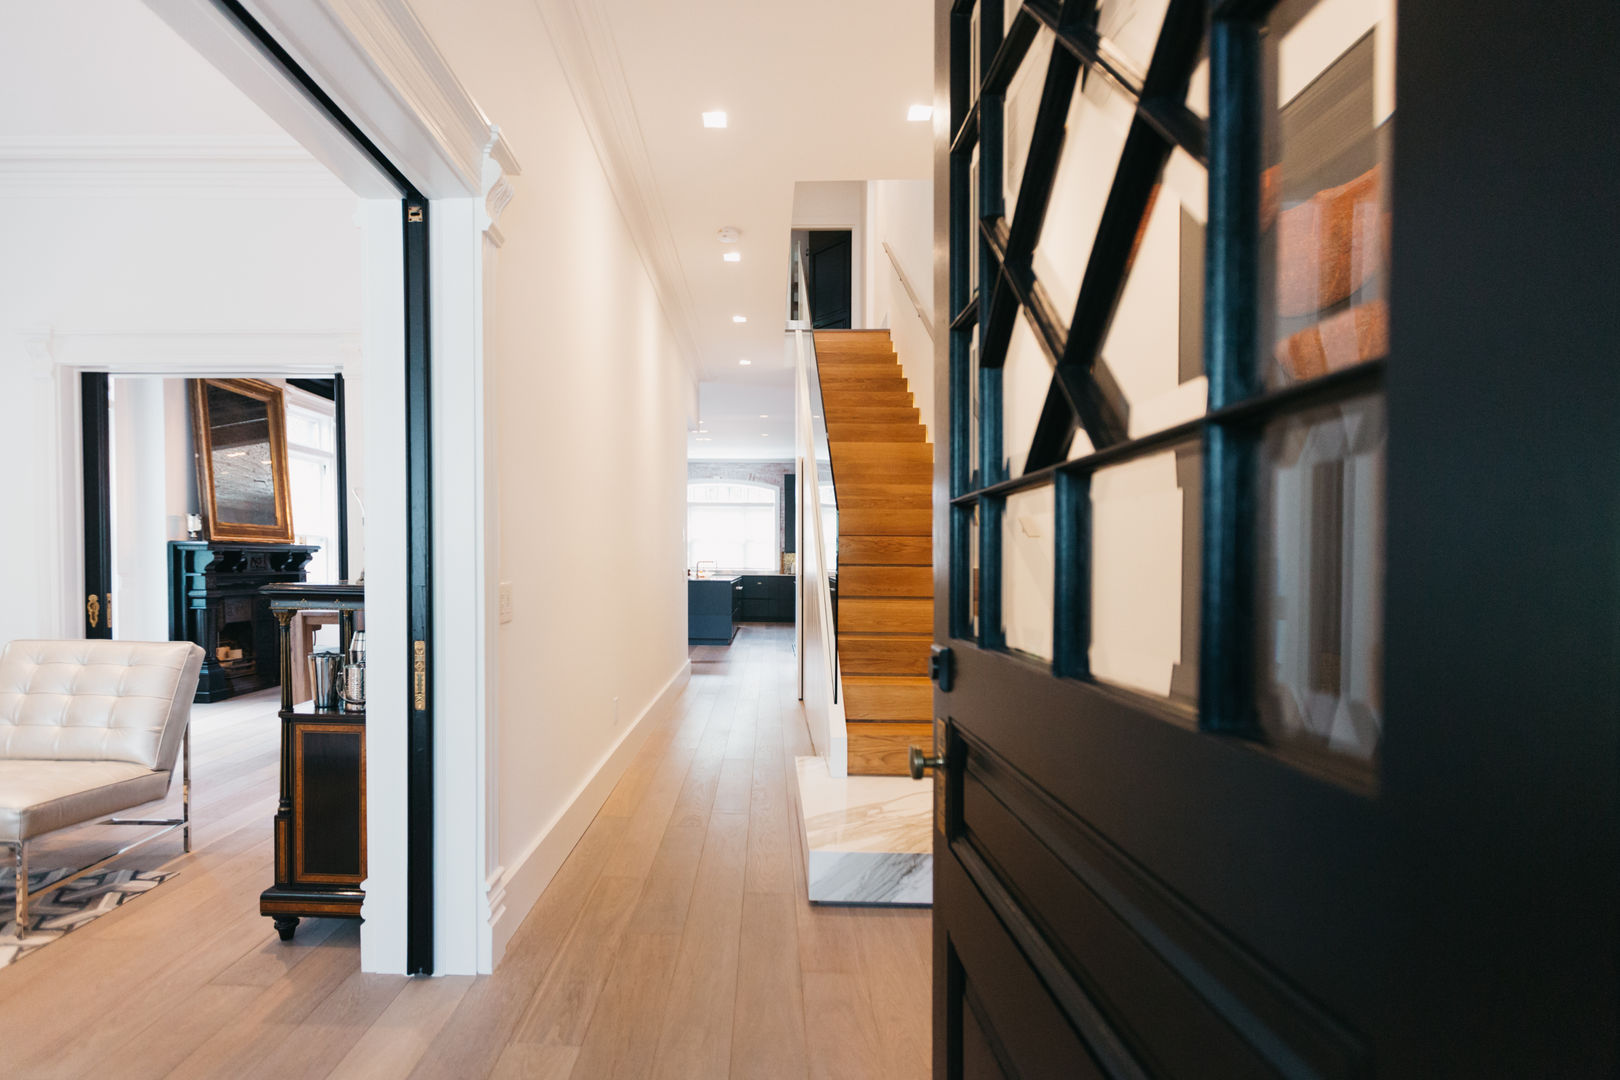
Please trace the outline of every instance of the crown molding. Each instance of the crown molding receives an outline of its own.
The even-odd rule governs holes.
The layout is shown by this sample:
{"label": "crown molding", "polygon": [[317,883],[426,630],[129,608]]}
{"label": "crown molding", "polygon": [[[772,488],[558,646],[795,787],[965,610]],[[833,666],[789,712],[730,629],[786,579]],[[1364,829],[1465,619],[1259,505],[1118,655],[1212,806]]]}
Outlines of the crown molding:
{"label": "crown molding", "polygon": [[660,194],[615,40],[602,5],[586,0],[533,0],[550,35],[592,143],[661,304],[694,388],[702,366],[696,333],[696,307]]}
{"label": "crown molding", "polygon": [[510,174],[520,171],[511,149],[466,90],[405,0],[248,0],[243,4],[277,41],[411,181],[429,198],[482,196],[485,155],[491,155]]}
{"label": "crown molding", "polygon": [[286,137],[33,136],[29,137],[0,137],[0,194],[18,197],[138,196],[144,199],[167,196],[275,196],[283,198],[352,198],[350,190],[298,143]]}
{"label": "crown molding", "polygon": [[19,333],[26,353],[38,362],[46,359],[54,367],[118,373],[184,376],[249,375],[327,375],[353,368],[361,358],[361,337],[357,330],[214,330],[66,331],[49,328],[30,328]]}

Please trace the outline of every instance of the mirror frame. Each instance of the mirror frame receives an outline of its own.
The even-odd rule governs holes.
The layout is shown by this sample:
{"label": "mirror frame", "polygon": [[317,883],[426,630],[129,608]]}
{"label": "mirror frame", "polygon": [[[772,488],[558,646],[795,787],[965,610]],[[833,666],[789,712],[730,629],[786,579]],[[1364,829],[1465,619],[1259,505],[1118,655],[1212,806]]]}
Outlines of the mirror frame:
{"label": "mirror frame", "polygon": [[[284,396],[281,389],[267,382],[251,379],[192,379],[191,392],[195,459],[204,538],[208,540],[292,543],[294,536],[290,499]],[[210,386],[265,402],[269,426],[276,523],[267,525],[219,521],[217,514],[212,458],[213,451],[206,389]]]}

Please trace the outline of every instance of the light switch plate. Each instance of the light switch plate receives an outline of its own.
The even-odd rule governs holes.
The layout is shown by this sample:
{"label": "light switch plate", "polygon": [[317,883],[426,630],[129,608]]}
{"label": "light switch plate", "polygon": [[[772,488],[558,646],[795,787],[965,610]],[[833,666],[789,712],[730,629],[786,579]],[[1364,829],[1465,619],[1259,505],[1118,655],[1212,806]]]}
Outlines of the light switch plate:
{"label": "light switch plate", "polygon": [[511,583],[507,581],[500,581],[499,586],[498,600],[499,608],[499,623],[503,624],[510,623],[513,619],[513,588]]}

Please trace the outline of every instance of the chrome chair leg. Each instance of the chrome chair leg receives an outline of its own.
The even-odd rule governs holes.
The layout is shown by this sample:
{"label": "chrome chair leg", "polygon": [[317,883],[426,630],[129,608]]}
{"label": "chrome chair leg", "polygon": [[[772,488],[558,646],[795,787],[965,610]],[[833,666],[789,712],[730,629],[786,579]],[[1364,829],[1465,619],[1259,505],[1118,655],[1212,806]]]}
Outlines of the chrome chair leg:
{"label": "chrome chair leg", "polygon": [[20,938],[27,930],[29,921],[29,900],[28,877],[27,842],[23,841],[15,846],[16,856],[16,890],[15,919],[17,926],[17,934]]}
{"label": "chrome chair leg", "polygon": [[190,725],[188,720],[183,736],[182,807],[182,817],[183,851],[189,854],[192,850],[191,829],[190,822],[191,752]]}

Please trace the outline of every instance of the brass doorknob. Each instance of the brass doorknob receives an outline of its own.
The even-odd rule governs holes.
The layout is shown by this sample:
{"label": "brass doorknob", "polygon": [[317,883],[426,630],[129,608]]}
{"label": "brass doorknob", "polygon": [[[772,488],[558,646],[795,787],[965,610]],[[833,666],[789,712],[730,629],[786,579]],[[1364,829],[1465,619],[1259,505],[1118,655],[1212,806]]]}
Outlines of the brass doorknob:
{"label": "brass doorknob", "polygon": [[914,745],[909,747],[909,768],[910,776],[914,779],[923,779],[924,769],[933,768],[944,768],[945,760],[943,755],[930,757],[926,755],[920,747]]}

